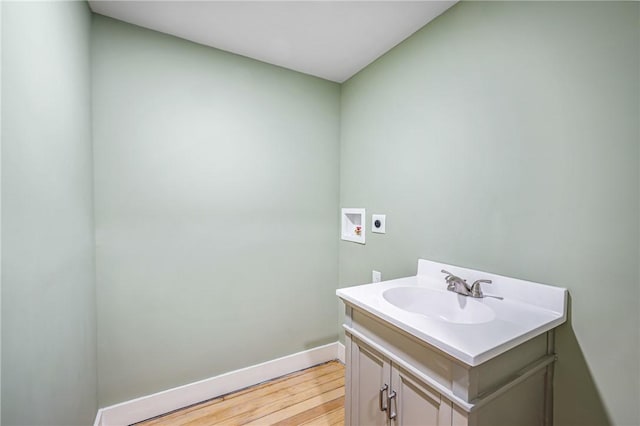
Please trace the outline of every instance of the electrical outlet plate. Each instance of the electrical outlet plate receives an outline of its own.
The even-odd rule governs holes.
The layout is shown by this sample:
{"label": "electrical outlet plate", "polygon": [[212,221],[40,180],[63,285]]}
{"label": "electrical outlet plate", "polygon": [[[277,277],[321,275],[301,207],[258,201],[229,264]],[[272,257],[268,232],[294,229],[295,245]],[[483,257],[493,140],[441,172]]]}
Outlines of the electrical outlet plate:
{"label": "electrical outlet plate", "polygon": [[386,233],[386,215],[378,214],[373,214],[372,217],[371,228],[373,233]]}

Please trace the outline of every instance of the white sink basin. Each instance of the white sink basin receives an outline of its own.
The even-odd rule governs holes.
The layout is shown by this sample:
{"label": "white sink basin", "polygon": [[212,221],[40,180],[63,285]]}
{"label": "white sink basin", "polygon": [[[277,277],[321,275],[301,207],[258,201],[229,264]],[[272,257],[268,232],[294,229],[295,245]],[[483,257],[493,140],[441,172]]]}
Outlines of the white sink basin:
{"label": "white sink basin", "polygon": [[[431,261],[419,259],[417,275],[383,282],[339,289],[335,292],[345,303],[348,309],[357,309],[390,324],[471,366],[478,365],[565,322],[567,307],[567,290],[565,289]],[[493,280],[483,290],[504,299],[489,298],[475,299],[447,291],[442,269],[447,270],[471,282],[481,279]]]}
{"label": "white sink basin", "polygon": [[494,310],[475,299],[447,291],[438,291],[423,287],[396,287],[383,291],[383,298],[388,302],[397,307],[406,311],[453,323],[464,324],[478,324],[492,321],[496,316]]}

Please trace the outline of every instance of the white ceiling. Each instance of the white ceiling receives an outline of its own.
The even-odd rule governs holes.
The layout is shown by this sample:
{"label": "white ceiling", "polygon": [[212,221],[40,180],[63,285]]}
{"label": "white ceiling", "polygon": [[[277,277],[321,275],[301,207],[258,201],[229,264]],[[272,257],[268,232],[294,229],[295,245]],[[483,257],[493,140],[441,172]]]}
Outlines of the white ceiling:
{"label": "white ceiling", "polygon": [[342,82],[346,80],[450,7],[458,1],[226,1],[157,1],[88,0],[94,12],[143,27],[170,34],[202,44],[333,81]]}

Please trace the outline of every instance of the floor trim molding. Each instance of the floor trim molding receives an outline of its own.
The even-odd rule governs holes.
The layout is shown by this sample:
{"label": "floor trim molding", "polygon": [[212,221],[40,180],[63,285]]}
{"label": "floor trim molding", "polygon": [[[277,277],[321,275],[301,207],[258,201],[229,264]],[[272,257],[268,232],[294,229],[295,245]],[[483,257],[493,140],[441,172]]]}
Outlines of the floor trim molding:
{"label": "floor trim molding", "polygon": [[339,342],[335,342],[300,352],[196,382],[174,388],[107,407],[99,409],[93,426],[117,426],[128,425],[203,401],[238,390],[297,371],[329,361],[337,359],[344,363],[344,345]]}

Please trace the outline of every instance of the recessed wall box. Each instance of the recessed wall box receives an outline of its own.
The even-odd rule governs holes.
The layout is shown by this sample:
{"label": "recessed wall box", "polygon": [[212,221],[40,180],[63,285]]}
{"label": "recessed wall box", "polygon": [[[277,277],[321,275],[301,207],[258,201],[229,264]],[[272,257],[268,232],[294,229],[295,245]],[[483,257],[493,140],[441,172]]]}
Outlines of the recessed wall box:
{"label": "recessed wall box", "polygon": [[341,236],[342,240],[350,241],[362,244],[365,244],[366,217],[364,208],[342,208],[341,213]]}

